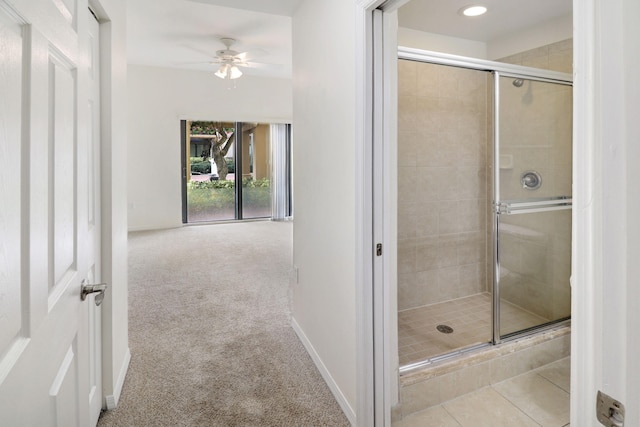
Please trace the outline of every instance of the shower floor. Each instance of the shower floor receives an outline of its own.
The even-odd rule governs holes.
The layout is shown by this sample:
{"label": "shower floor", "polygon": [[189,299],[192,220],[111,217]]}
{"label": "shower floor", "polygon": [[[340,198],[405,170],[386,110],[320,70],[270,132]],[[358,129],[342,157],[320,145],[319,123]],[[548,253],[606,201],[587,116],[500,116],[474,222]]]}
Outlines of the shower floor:
{"label": "shower floor", "polygon": [[[399,361],[401,366],[418,362],[468,346],[489,342],[491,338],[492,296],[488,293],[482,293],[471,296],[417,308],[400,311],[398,315],[398,333]],[[502,300],[501,309],[501,323],[508,326],[510,331],[517,331],[546,322],[548,320]],[[446,325],[453,329],[452,333],[442,333],[435,328],[440,325]]]}

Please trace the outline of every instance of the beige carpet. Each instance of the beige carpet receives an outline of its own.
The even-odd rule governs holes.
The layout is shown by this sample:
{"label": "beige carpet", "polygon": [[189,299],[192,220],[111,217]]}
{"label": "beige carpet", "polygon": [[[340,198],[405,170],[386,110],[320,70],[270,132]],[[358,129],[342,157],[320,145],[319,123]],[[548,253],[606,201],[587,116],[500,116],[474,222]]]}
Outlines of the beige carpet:
{"label": "beige carpet", "polygon": [[131,233],[129,243],[129,302],[131,363],[118,408],[102,414],[97,426],[349,426],[348,422],[290,325],[288,288],[291,265],[291,242],[292,224],[287,222],[250,222],[187,227],[163,231]]}

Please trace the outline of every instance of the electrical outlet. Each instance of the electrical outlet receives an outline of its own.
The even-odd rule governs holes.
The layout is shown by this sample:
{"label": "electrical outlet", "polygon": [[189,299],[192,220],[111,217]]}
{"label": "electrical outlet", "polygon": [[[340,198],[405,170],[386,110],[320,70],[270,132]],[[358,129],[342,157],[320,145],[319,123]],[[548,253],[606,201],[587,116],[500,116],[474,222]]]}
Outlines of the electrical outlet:
{"label": "electrical outlet", "polygon": [[610,427],[624,427],[624,421],[625,409],[623,404],[602,392],[598,390],[597,399],[597,406],[596,408],[598,421],[605,426]]}

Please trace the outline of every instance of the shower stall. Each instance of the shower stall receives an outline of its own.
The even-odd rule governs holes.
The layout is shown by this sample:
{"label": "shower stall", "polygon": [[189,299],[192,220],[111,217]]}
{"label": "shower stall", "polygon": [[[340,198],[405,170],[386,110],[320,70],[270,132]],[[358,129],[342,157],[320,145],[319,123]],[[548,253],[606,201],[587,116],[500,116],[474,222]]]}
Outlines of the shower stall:
{"label": "shower stall", "polygon": [[401,372],[480,347],[499,343],[570,320],[571,204],[572,148],[572,83],[570,74],[497,62],[476,60],[400,47],[398,75],[398,195],[397,201],[398,267],[398,344]]}

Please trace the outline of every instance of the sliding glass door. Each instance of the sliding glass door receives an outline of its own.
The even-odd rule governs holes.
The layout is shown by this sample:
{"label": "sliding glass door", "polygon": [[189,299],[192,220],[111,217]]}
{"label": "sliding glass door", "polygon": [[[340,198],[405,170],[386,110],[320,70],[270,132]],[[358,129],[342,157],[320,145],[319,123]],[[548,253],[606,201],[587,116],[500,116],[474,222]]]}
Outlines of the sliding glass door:
{"label": "sliding glass door", "polygon": [[270,153],[271,153],[269,132],[270,124],[244,123],[242,133],[242,158],[241,162],[242,174],[242,217],[246,219],[267,217],[271,216],[272,177]]}
{"label": "sliding glass door", "polygon": [[[288,147],[285,153],[290,152],[290,125],[278,125],[242,122],[190,121],[181,121],[182,151],[183,223],[191,223],[259,218],[270,218],[272,214],[274,196],[272,191],[273,185],[274,166],[290,169],[290,156],[284,162],[278,158],[280,151],[274,151],[272,147],[284,144]],[[287,132],[274,138],[273,128],[286,126]],[[290,188],[290,180],[279,184]],[[289,216],[290,204],[284,208]]]}
{"label": "sliding glass door", "polygon": [[570,82],[548,81],[511,75],[507,76],[495,73],[497,91],[495,97],[496,116],[500,119],[494,142],[497,156],[495,160],[495,223],[497,235],[494,293],[498,303],[495,310],[500,326],[495,332],[494,341],[544,325],[571,318],[571,290],[570,284],[571,264],[572,152],[572,87]]}

